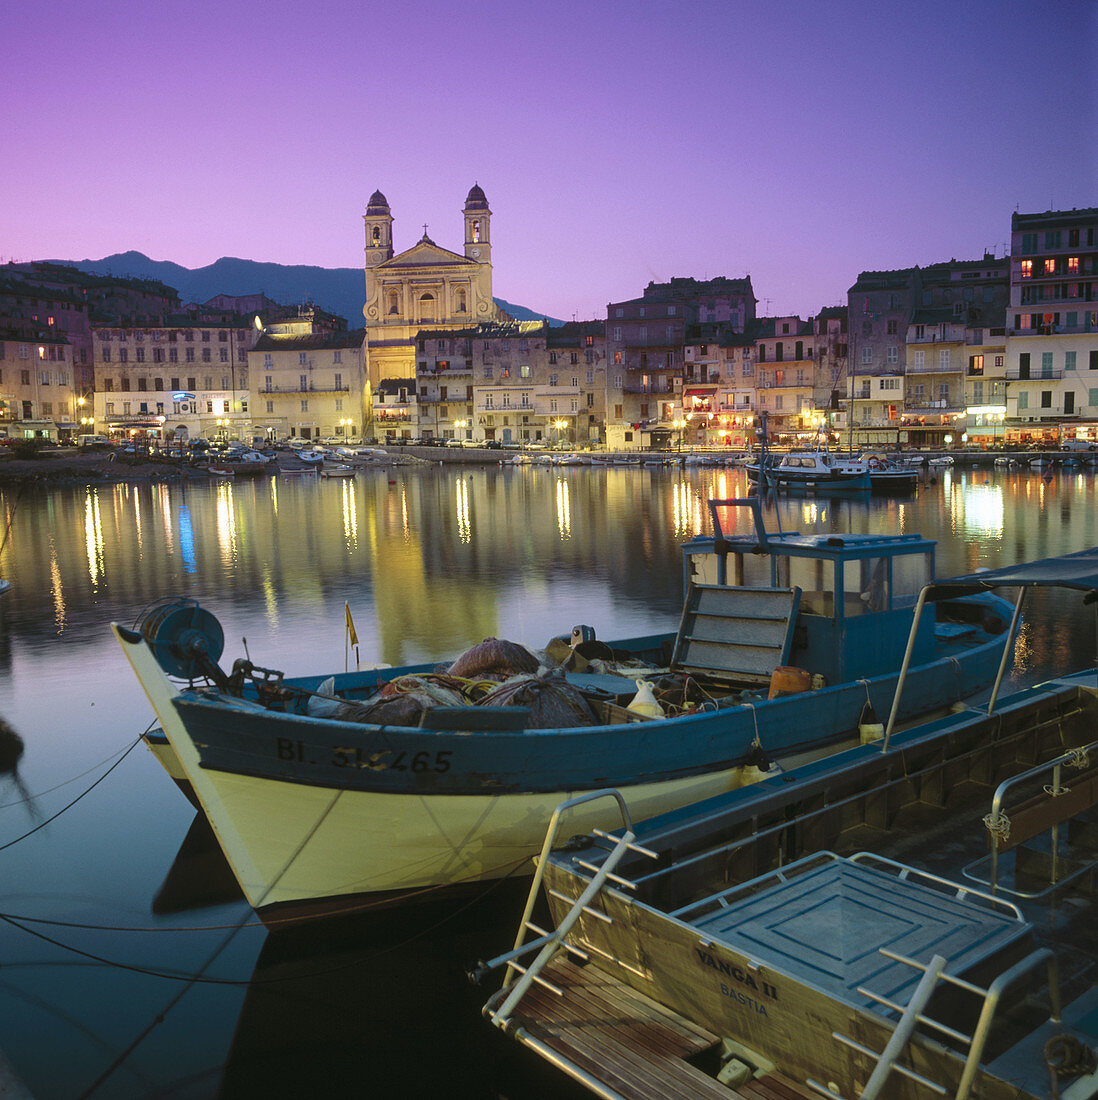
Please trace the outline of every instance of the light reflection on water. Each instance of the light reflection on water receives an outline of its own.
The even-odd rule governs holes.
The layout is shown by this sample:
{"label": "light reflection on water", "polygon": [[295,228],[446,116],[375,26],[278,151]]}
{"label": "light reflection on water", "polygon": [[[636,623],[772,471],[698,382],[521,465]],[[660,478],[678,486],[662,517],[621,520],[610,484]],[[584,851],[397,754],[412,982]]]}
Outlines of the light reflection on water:
{"label": "light reflection on water", "polygon": [[[147,605],[169,594],[193,596],[216,613],[226,630],[225,664],[247,647],[254,661],[295,674],[343,668],[345,603],[352,609],[364,664],[439,660],[491,635],[539,646],[585,622],[603,639],[675,628],[682,603],[681,541],[709,530],[708,499],[740,497],[748,487],[741,471],[720,469],[492,468],[369,471],[352,480],[268,479],[200,485],[135,485],[0,494],[0,513],[11,520],[11,535],[0,556],[0,574],[15,586],[0,602],[0,713],[27,743],[18,779],[34,797],[34,812],[12,783],[0,778],[0,846],[66,807],[147,724],[150,710],[106,626],[112,619],[130,624]],[[229,924],[248,916],[240,902],[178,914],[149,911],[192,820],[192,811],[144,749],[131,753],[101,785],[33,836],[2,851],[3,912],[90,923],[159,928],[153,935],[68,929],[54,938],[95,955],[154,970],[197,968],[210,955],[223,933],[168,934],[169,928]],[[1037,474],[954,469],[936,476],[909,499],[784,499],[766,509],[767,526],[784,530],[921,534],[938,539],[937,572],[944,576],[1098,545],[1094,476],[1059,473],[1047,484]],[[164,980],[93,964],[6,925],[0,931],[0,1016],[9,1022],[0,1044],[38,1096],[78,1095],[149,1022],[176,991]],[[97,1095],[214,1096],[227,1059],[245,1081],[268,1052],[250,1026],[234,1036],[246,993],[239,987],[196,987]],[[1094,623],[1075,595],[1053,591],[1033,594],[1019,641],[1015,684],[1093,662]],[[426,984],[484,952],[463,940],[447,955],[438,932],[410,958],[389,946],[393,967],[365,970],[384,992],[347,1013],[392,1012],[392,997],[411,980]],[[267,940],[262,930],[244,929],[213,966],[217,975],[247,982]],[[443,1083],[476,1071],[456,1042],[443,1061],[421,1052],[419,1071]],[[475,1051],[485,1032],[468,994],[452,993],[437,1011],[471,1010],[461,1035]],[[321,1055],[301,1044],[292,1048],[305,1076],[325,1081]],[[490,912],[478,923],[502,951],[515,931],[510,913],[495,928]],[[284,1035],[301,1013],[297,1001],[275,1009],[269,1035]],[[428,1018],[425,1030],[450,1035],[453,1017]],[[116,1023],[103,1021],[97,1005],[125,1004]],[[322,950],[313,968],[331,971],[334,955]],[[346,1040],[357,1053],[362,1031]]]}

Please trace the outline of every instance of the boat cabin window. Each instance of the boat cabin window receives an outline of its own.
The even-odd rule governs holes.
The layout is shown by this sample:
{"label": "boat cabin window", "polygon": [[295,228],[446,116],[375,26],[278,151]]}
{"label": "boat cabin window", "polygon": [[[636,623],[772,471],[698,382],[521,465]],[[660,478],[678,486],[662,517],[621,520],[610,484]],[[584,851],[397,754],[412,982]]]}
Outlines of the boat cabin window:
{"label": "boat cabin window", "polygon": [[847,615],[883,611],[891,607],[891,600],[889,566],[891,560],[887,557],[875,557],[844,563],[844,605]]}
{"label": "boat cabin window", "polygon": [[914,606],[922,589],[932,582],[934,570],[932,552],[897,556],[892,559],[892,606]]}
{"label": "boat cabin window", "polygon": [[786,558],[779,561],[785,568],[779,568],[779,575],[784,574],[784,578],[778,582],[783,587],[796,586],[802,590],[800,606],[802,613],[833,617],[834,613],[836,567],[833,562],[820,559]]}

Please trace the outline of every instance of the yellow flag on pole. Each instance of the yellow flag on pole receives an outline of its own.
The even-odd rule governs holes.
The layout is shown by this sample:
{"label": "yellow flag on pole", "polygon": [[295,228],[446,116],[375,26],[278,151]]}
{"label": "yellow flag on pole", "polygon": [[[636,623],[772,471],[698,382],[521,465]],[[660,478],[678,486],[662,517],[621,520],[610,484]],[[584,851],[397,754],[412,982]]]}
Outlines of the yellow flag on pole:
{"label": "yellow flag on pole", "polygon": [[345,602],[346,622],[346,629],[351,645],[358,646],[359,642],[349,607],[349,603]]}

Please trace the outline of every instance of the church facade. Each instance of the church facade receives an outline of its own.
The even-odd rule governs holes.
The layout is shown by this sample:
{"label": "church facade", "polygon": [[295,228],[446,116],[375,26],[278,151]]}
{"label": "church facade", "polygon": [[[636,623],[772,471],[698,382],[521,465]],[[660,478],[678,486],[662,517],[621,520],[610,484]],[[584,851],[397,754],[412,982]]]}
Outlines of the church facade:
{"label": "church facade", "polygon": [[374,391],[382,380],[416,377],[416,335],[434,330],[446,330],[511,319],[492,300],[491,213],[483,190],[474,183],[463,206],[464,248],[461,254],[443,248],[429,238],[426,231],[412,248],[396,254],[393,243],[393,216],[385,196],[378,190],[370,197],[365,214],[365,304],[363,310],[366,326],[368,383]]}

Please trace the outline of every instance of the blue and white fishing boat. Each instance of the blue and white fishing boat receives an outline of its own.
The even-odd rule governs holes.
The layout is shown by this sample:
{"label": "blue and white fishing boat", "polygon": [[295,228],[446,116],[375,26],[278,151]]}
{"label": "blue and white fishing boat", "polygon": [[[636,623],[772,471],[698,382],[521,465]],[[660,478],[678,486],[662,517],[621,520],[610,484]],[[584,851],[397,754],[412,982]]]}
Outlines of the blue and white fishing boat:
{"label": "blue and white fishing boat", "polygon": [[[850,748],[741,789],[636,824],[616,790],[587,796],[581,807],[604,806],[604,830],[575,838],[568,802],[552,818],[515,949],[477,969],[477,977],[507,965],[505,983],[484,1009],[492,1022],[606,1100],[635,1095],[710,1097],[922,1100],[933,1095],[963,1100],[1085,1100],[1098,1096],[1098,925],[1093,908],[1098,865],[1098,669],[1091,668],[902,730],[890,726],[882,740]],[[919,607],[949,592],[1019,588],[1017,609],[1028,586],[1065,586],[1098,597],[1098,548],[1081,553],[958,578],[923,590]],[[550,929],[530,923],[535,893],[543,885],[550,912]]]}
{"label": "blue and white fishing boat", "polygon": [[[824,448],[811,450],[792,451],[780,456],[772,455],[776,462],[766,464],[762,476],[767,488],[796,491],[829,493],[840,492],[869,492],[872,485],[868,463],[858,457],[836,455]],[[747,464],[749,479],[757,481],[760,475],[760,463]]]}
{"label": "blue and white fishing boat", "polygon": [[[606,643],[581,626],[536,653],[492,639],[452,663],[291,678],[239,659],[228,674],[218,666],[224,638],[216,617],[190,600],[175,600],[153,609],[134,628],[112,626],[161,723],[146,742],[206,815],[248,900],[262,915],[321,912],[433,888],[491,880],[525,869],[542,841],[544,819],[564,797],[616,786],[637,819],[737,788],[791,758],[825,754],[881,733],[876,715],[889,707],[902,668],[909,680],[896,721],[924,717],[988,689],[1013,654],[1011,605],[991,593],[970,593],[932,605],[916,622],[918,592],[934,578],[934,543],[917,535],[807,535],[765,531],[759,500],[710,501],[715,533],[683,546],[686,599],[678,632]],[[597,811],[573,821],[579,831],[595,823]]]}

